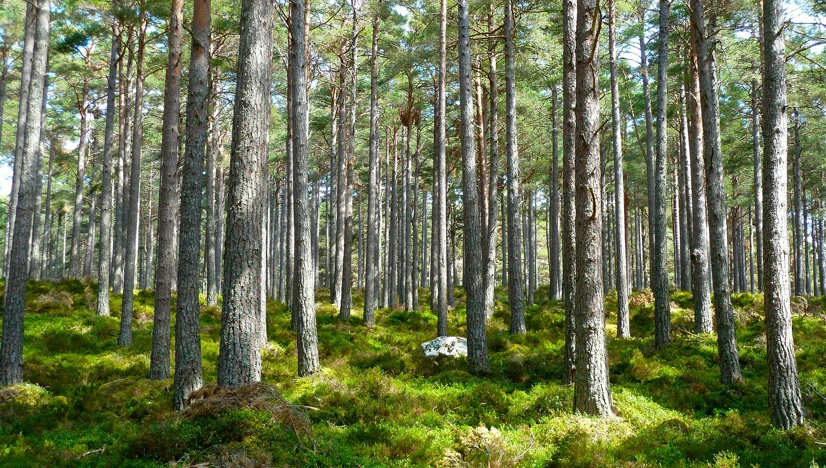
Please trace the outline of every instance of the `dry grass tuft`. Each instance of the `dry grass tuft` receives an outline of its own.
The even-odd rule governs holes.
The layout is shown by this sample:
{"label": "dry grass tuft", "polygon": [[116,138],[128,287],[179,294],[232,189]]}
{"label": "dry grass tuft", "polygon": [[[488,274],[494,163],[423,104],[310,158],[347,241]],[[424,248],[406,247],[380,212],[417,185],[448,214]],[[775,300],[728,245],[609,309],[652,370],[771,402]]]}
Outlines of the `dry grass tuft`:
{"label": "dry grass tuft", "polygon": [[241,386],[235,389],[208,385],[190,394],[187,407],[183,413],[184,417],[191,420],[215,416],[235,410],[249,410],[269,413],[275,421],[291,429],[300,445],[314,447],[311,422],[307,416],[305,410],[315,408],[289,404],[272,383],[261,382]]}
{"label": "dry grass tuft", "polygon": [[42,294],[27,303],[27,310],[35,313],[52,312],[60,312],[69,313],[73,312],[74,301],[72,296],[69,292],[55,289],[51,289],[48,293]]}

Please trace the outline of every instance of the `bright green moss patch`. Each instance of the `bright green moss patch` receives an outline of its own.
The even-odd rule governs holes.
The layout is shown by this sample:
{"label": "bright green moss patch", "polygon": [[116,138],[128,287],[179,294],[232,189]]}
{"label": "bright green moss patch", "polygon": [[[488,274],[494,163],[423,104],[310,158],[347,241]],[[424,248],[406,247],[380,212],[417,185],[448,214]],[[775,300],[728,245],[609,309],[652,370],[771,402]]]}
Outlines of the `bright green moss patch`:
{"label": "bright green moss patch", "polygon": [[[288,311],[282,303],[268,302],[268,345],[263,354],[263,375],[282,402],[302,415],[294,421],[265,398],[208,396],[217,398],[205,412],[170,413],[172,380],[148,381],[154,299],[149,291],[137,293],[133,347],[118,348],[120,296],[111,297],[113,318],[94,315],[95,285],[78,281],[29,284],[24,355],[26,384],[0,390],[0,466],[188,466],[209,461],[220,466],[472,466],[544,466],[807,467],[826,464],[826,387],[826,322],[821,315],[822,299],[795,299],[794,332],[801,383],[809,418],[806,425],[784,433],[769,426],[766,403],[766,352],[761,295],[737,294],[733,297],[738,323],[738,343],[745,382],[727,388],[719,383],[715,335],[693,334],[693,300],[687,292],[672,292],[673,343],[659,352],[653,346],[653,298],[650,291],[635,291],[631,298],[631,339],[615,340],[616,294],[606,296],[609,364],[616,418],[601,420],[572,414],[573,388],[563,385],[564,315],[560,302],[548,302],[545,289],[537,293],[537,304],[526,308],[527,336],[511,336],[507,331],[509,316],[505,292],[497,289],[495,315],[488,328],[491,371],[483,377],[470,374],[463,359],[424,359],[419,344],[433,338],[437,319],[428,309],[427,291],[421,290],[421,311],[378,310],[376,329],[362,328],[358,294],[350,321],[340,321],[334,308],[325,304],[328,291],[319,290],[317,310],[322,371],[313,377],[296,378],[296,348]],[[221,308],[202,305],[202,350],[205,382],[216,382]],[[449,333],[461,336],[465,331],[463,292],[456,289],[457,307],[450,315]]]}

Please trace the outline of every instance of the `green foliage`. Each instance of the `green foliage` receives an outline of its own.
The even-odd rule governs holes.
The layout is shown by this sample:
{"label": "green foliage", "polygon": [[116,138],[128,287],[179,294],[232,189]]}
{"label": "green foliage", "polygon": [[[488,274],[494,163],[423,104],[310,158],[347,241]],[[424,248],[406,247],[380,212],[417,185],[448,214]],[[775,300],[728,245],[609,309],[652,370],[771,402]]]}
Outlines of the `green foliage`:
{"label": "green foliage", "polygon": [[[147,380],[152,321],[136,324],[133,348],[117,348],[118,318],[94,316],[85,297],[94,285],[72,281],[57,283],[30,283],[27,322],[24,358],[26,384],[0,390],[0,466],[186,466],[207,461],[220,466],[563,466],[681,466],[688,467],[777,466],[811,467],[826,463],[818,442],[826,439],[826,372],[822,371],[826,347],[826,322],[814,313],[794,317],[799,369],[810,420],[804,426],[787,432],[772,429],[767,417],[766,368],[759,295],[734,295],[739,321],[738,338],[745,382],[728,388],[719,383],[714,336],[692,335],[690,310],[674,309],[675,333],[673,344],[655,354],[653,347],[653,320],[647,292],[635,293],[632,302],[632,340],[614,340],[609,331],[609,364],[617,418],[599,420],[571,413],[574,388],[561,384],[564,314],[558,304],[530,307],[528,336],[507,335],[506,307],[500,304],[488,328],[492,363],[489,376],[470,375],[463,360],[430,360],[423,357],[419,345],[432,338],[436,319],[428,309],[412,312],[388,309],[379,311],[375,330],[363,330],[358,316],[345,323],[331,310],[320,307],[318,321],[323,370],[313,377],[295,378],[296,361],[295,336],[289,329],[290,315],[282,303],[268,303],[269,344],[263,356],[266,397],[224,394],[209,386],[203,392],[203,406],[181,414],[171,413],[171,381]],[[205,382],[215,382],[221,308],[202,307],[202,329]],[[463,333],[462,302],[450,316],[450,331]],[[136,294],[139,307],[151,318],[152,294]],[[691,306],[691,295],[672,293],[672,301],[681,307]],[[293,408],[309,417],[296,419],[274,408]],[[120,298],[111,299],[115,312]]]}

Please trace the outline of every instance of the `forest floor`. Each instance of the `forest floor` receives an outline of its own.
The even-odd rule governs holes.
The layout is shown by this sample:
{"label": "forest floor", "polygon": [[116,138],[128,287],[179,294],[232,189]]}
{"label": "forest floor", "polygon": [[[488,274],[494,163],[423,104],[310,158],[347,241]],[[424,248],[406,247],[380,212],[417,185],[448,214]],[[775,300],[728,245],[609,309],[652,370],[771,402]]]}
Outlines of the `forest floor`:
{"label": "forest floor", "polygon": [[[170,411],[172,380],[148,381],[152,325],[152,292],[141,292],[136,297],[134,343],[129,349],[117,347],[118,317],[97,317],[90,309],[96,296],[94,284],[70,281],[30,283],[26,319],[24,385],[0,390],[0,466],[189,466],[209,461],[219,466],[610,466],[812,467],[826,464],[826,326],[820,300],[796,300],[794,325],[798,367],[809,418],[804,426],[785,432],[771,428],[767,414],[767,373],[761,295],[735,294],[740,356],[745,382],[728,388],[719,383],[714,335],[693,335],[690,294],[672,292],[674,342],[657,354],[653,347],[653,308],[651,292],[635,292],[632,298],[631,340],[615,340],[615,298],[607,298],[610,374],[617,417],[604,421],[572,413],[573,388],[563,385],[564,314],[559,303],[549,303],[541,293],[527,312],[528,336],[509,336],[506,293],[497,290],[497,310],[487,330],[492,372],[482,377],[468,374],[465,362],[425,359],[419,344],[434,337],[436,318],[427,308],[423,291],[421,311],[380,310],[374,331],[362,328],[360,314],[342,323],[328,304],[317,307],[322,372],[310,378],[296,378],[296,349],[288,312],[282,304],[268,303],[269,345],[263,357],[263,379],[272,385],[251,392],[268,398],[210,392],[198,410],[177,414]],[[220,307],[202,307],[202,343],[205,383],[215,383],[220,329]],[[457,289],[457,308],[450,313],[450,334],[465,335],[464,304]],[[120,297],[112,298],[112,311],[120,310]],[[319,291],[317,302],[326,303],[326,291]],[[359,295],[353,311],[362,310]],[[311,424],[302,425],[304,413]]]}

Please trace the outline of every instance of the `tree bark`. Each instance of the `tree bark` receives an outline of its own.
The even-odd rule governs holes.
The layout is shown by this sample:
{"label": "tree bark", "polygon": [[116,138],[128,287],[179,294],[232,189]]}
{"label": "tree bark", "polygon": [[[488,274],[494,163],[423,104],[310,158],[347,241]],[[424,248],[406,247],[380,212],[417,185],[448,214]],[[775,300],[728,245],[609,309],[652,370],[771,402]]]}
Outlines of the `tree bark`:
{"label": "tree bark", "polygon": [[[88,99],[90,83],[86,77],[83,82],[81,92],[77,99],[78,111],[80,118],[80,130],[76,171],[75,188],[72,223],[72,239],[70,251],[70,277],[77,278],[81,276],[80,241],[80,229],[82,220],[83,186],[86,167],[86,153],[88,149],[89,129],[89,106]],[[87,69],[90,62],[87,57],[86,63]]]}
{"label": "tree bark", "polygon": [[33,37],[32,59],[26,112],[25,128],[21,136],[24,140],[20,166],[18,201],[16,208],[16,218],[10,251],[8,276],[5,285],[3,324],[0,340],[0,386],[6,386],[23,382],[23,362],[24,316],[29,250],[29,240],[34,212],[35,191],[37,186],[37,179],[41,177],[41,169],[37,163],[37,152],[40,146],[41,112],[48,55],[50,20],[50,5],[48,0],[39,0],[30,4],[35,22],[31,25]]}
{"label": "tree bark", "polygon": [[702,0],[691,0],[694,40],[698,62],[704,141],[704,152],[706,164],[706,178],[710,249],[716,323],[718,336],[718,349],[721,372],[721,382],[727,385],[742,380],[739,364],[729,278],[728,244],[726,240],[725,193],[724,189],[721,144],[719,128],[719,108],[715,60],[708,43]]}
{"label": "tree bark", "polygon": [[436,182],[436,189],[433,227],[433,235],[436,240],[434,255],[436,255],[436,293],[438,297],[436,311],[438,317],[437,328],[437,336],[447,336],[448,308],[448,274],[447,263],[448,259],[447,242],[447,208],[446,191],[447,187],[446,166],[446,154],[445,150],[446,130],[445,118],[446,112],[446,75],[447,71],[446,56],[446,38],[447,0],[440,0],[439,59],[436,106],[435,124],[437,128],[434,143]]}
{"label": "tree bark", "polygon": [[[222,321],[218,368],[218,385],[235,388],[261,379],[260,314],[260,304],[263,208],[265,196],[264,179],[270,119],[270,98],[272,54],[273,3],[263,0],[244,0],[242,4],[240,41],[235,106],[233,117],[232,152],[228,185],[226,249],[224,255]],[[297,191],[306,206],[306,182],[303,192]],[[294,41],[303,40],[303,23],[300,35]],[[299,125],[304,119],[297,119],[294,125]],[[293,60],[303,60],[302,52],[299,57]]]}
{"label": "tree bark", "polygon": [[576,367],[578,371],[575,378],[574,410],[582,413],[604,417],[613,415],[608,368],[606,342],[601,250],[602,194],[599,184],[600,145],[598,129],[599,123],[599,85],[596,74],[599,68],[597,0],[579,0],[577,9],[576,60],[577,67],[576,80],[577,113],[576,124],[576,252],[577,274],[576,297]]}
{"label": "tree bark", "polygon": [[555,301],[560,300],[561,296],[560,232],[559,227],[560,196],[559,191],[559,180],[558,121],[558,87],[553,85],[552,90],[551,120],[552,124],[552,164],[551,183],[549,197],[549,213],[548,217],[549,241],[549,298]]}
{"label": "tree bark", "polygon": [[[458,34],[460,101],[461,115],[461,143],[463,174],[463,210],[465,234],[464,241],[467,262],[464,266],[464,280],[466,296],[467,312],[468,363],[474,373],[485,372],[488,368],[488,356],[485,323],[485,301],[482,277],[482,261],[481,228],[477,183],[473,122],[473,103],[471,78],[470,31],[467,0],[458,0]],[[511,7],[510,0],[506,0],[506,12]]]}
{"label": "tree bark", "polygon": [[[168,63],[165,76],[164,107],[162,127],[161,158],[161,173],[158,218],[158,254],[154,282],[154,303],[155,307],[149,377],[155,380],[164,380],[170,377],[170,321],[171,295],[176,259],[174,236],[178,212],[177,187],[177,171],[180,143],[179,139],[181,63],[183,7],[183,0],[173,0],[171,4],[171,12],[168,25]],[[194,76],[190,73],[190,90],[197,86],[198,76]],[[197,122],[188,121],[188,125],[197,126]]]}
{"label": "tree bark", "polygon": [[752,139],[754,175],[753,180],[755,204],[755,223],[754,228],[758,234],[756,237],[757,275],[757,282],[758,286],[762,291],[763,279],[763,202],[762,171],[760,132],[760,112],[757,93],[758,89],[757,81],[753,80],[751,84]]}
{"label": "tree bark", "polygon": [[511,310],[510,333],[515,334],[526,334],[525,315],[525,306],[523,292],[524,287],[521,255],[522,235],[519,219],[520,209],[520,187],[519,160],[517,142],[515,72],[514,29],[513,6],[511,0],[506,0],[505,13],[506,92],[506,144],[508,185],[507,189],[508,201],[508,214],[509,282],[508,287],[509,305]]}
{"label": "tree bark", "polygon": [[563,377],[564,382],[569,385],[574,384],[576,364],[576,351],[575,302],[576,292],[576,204],[575,200],[576,128],[577,85],[576,60],[577,43],[576,39],[578,7],[577,0],[563,0],[563,81],[562,85],[563,97],[563,176],[562,203],[562,287],[565,312],[565,351]]}
{"label": "tree bark", "polygon": [[375,327],[375,311],[378,306],[378,301],[381,285],[379,271],[379,261],[380,257],[379,246],[380,225],[379,220],[380,199],[381,195],[379,173],[378,85],[378,45],[380,18],[376,12],[372,20],[371,65],[371,79],[369,153],[368,199],[366,254],[366,269],[365,296],[363,314],[363,322],[366,327]]}
{"label": "tree bark", "polygon": [[140,183],[143,119],[142,107],[143,101],[144,73],[145,33],[147,23],[145,10],[141,6],[140,19],[140,30],[138,34],[136,82],[134,104],[134,117],[132,137],[132,156],[130,165],[129,200],[127,214],[125,218],[126,225],[125,234],[124,278],[120,330],[118,342],[119,346],[132,346],[132,321],[134,294],[136,262],[138,243],[138,222],[140,206]]}
{"label": "tree bark", "polygon": [[769,372],[768,405],[772,424],[782,429],[787,429],[803,423],[804,414],[795,359],[791,317],[788,271],[787,192],[787,140],[785,47],[782,29],[784,25],[782,0],[764,0],[763,9],[763,139],[765,146],[765,165],[763,173],[764,245],[764,304],[766,315],[767,357]]}

